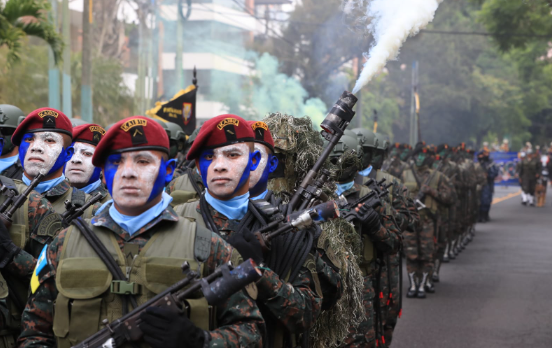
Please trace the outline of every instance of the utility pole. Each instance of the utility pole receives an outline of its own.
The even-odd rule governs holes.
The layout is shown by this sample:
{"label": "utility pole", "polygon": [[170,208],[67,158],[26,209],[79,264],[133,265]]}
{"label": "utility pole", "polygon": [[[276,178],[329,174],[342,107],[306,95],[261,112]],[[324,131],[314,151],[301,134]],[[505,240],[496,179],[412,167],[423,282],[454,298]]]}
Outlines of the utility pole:
{"label": "utility pole", "polygon": [[[49,64],[48,76],[49,76],[48,82],[49,92],[48,105],[55,109],[60,109],[60,72],[58,67],[56,64],[52,48],[49,46],[48,50]],[[52,9],[49,14],[49,18],[50,22],[54,25],[57,32],[58,28],[58,18],[57,14],[58,6],[58,0],[50,0],[51,5]]]}
{"label": "utility pole", "polygon": [[418,132],[419,123],[417,119],[417,104],[418,82],[418,62],[414,61],[412,65],[412,75],[411,98],[411,102],[410,125],[410,135],[409,140],[410,144],[414,147],[418,141],[419,131]]}
{"label": "utility pole", "polygon": [[92,67],[91,50],[92,44],[91,40],[92,20],[93,11],[92,8],[93,0],[83,0],[83,18],[82,23],[83,27],[82,42],[82,65],[81,88],[81,117],[84,121],[92,123],[93,121],[92,92]]}
{"label": "utility pole", "polygon": [[71,49],[70,22],[69,0],[63,0],[62,5],[62,34],[65,45],[63,53],[63,63],[62,84],[63,88],[62,99],[62,112],[68,117],[72,117],[72,108],[71,75],[71,57],[70,53]]}

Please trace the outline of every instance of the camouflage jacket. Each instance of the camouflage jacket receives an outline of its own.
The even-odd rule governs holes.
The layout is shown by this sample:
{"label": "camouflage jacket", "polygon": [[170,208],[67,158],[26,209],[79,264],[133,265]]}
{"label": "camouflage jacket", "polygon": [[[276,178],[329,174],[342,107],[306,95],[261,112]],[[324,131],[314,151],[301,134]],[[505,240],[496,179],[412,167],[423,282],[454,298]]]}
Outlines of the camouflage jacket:
{"label": "camouflage jacket", "polygon": [[[317,293],[315,289],[316,287],[315,280],[309,269],[303,266],[293,283],[289,283],[282,279],[272,270],[266,269],[262,278],[257,282],[258,292],[258,297],[257,301],[265,308],[291,333],[300,332],[305,330],[312,326],[320,313],[322,302],[322,295]],[[230,220],[224,215],[209,206],[211,215],[218,229],[219,233],[225,240],[238,230],[240,220]],[[198,203],[196,210],[201,215],[199,204]]]}
{"label": "camouflage jacket", "polygon": [[[48,247],[47,254],[48,270],[42,271],[39,279],[40,285],[34,294],[31,294],[22,318],[23,330],[18,342],[19,347],[56,346],[56,341],[53,331],[53,321],[54,315],[53,304],[57,297],[58,293],[55,281],[55,277],[67,229],[59,233]],[[210,338],[210,347],[260,347],[262,343],[261,333],[264,327],[263,319],[257,306],[244,292],[240,291],[233,295],[222,305],[217,307],[217,321],[219,328],[209,332]],[[109,214],[109,206],[90,221],[95,226],[101,226],[111,230],[119,246],[123,250],[125,243],[137,244],[139,253],[156,232],[156,226],[161,223],[165,224],[178,221],[179,217],[170,206],[163,213],[136,232],[132,236],[113,221]],[[223,241],[220,237],[213,233],[211,239],[211,255],[205,263],[205,267],[210,274],[218,266],[230,261],[233,248]]]}
{"label": "camouflage jacket", "polygon": [[[205,189],[203,181],[200,175],[195,168],[187,168],[185,172],[178,176],[174,175],[172,180],[167,186],[165,190],[169,195],[175,191],[184,191],[193,192],[197,193],[197,191],[192,183],[193,182],[202,193]],[[199,197],[199,192],[196,196]]]}
{"label": "camouflage jacket", "polygon": [[384,167],[386,172],[398,178],[401,178],[403,171],[408,168],[408,166],[406,162],[401,161],[399,157],[396,157],[390,160],[389,161],[388,166]]}
{"label": "camouflage jacket", "polygon": [[42,195],[52,203],[54,202],[62,196],[68,191],[72,188],[71,187],[70,184],[68,180],[65,180],[55,186],[51,189],[43,193]]}

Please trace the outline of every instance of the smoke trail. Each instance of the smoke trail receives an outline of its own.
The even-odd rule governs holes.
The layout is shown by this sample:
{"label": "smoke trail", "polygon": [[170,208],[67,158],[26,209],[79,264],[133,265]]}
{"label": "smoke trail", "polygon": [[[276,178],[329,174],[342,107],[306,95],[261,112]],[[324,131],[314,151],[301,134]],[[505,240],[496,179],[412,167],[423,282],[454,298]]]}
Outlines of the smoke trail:
{"label": "smoke trail", "polygon": [[433,20],[435,12],[439,4],[443,0],[373,0],[366,5],[364,0],[344,0],[343,7],[346,14],[351,12],[353,8],[357,8],[361,7],[366,8],[366,15],[370,22],[367,28],[372,34],[375,40],[374,46],[370,49],[367,60],[352,93],[356,93],[374,77],[378,73],[382,70],[388,60],[395,59],[399,52],[400,48],[407,38],[416,34]]}

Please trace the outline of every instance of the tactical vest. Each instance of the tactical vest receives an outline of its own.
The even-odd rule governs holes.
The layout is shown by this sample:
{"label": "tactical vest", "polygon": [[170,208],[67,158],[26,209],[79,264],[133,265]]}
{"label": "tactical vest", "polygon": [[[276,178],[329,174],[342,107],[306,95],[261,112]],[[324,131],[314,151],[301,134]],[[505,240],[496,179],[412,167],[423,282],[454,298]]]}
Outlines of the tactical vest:
{"label": "tactical vest", "polygon": [[[410,194],[410,198],[415,198],[417,195],[420,189],[417,184],[416,179],[413,173],[412,174],[412,169],[408,168],[403,173],[403,181],[404,185],[408,188]],[[429,195],[425,195],[424,203],[429,210],[430,210],[432,214],[435,214],[439,208],[439,204],[434,198]],[[440,173],[436,173],[428,186],[433,189],[438,190],[438,185],[440,178]],[[433,173],[433,170],[430,170],[430,177]],[[423,183],[424,179],[421,178]]]}
{"label": "tactical vest", "polygon": [[[362,240],[362,258],[360,262],[359,266],[364,276],[371,275],[373,268],[373,262],[376,256],[376,252],[375,247],[371,239],[366,235],[361,233],[361,227],[359,224],[355,224],[355,228],[361,236]],[[370,193],[372,190],[366,186],[362,185],[358,197],[362,197]]]}
{"label": "tactical vest", "polygon": [[[113,276],[77,228],[73,225],[67,231],[56,273],[56,286],[59,292],[55,304],[53,330],[60,348],[72,346],[104,328],[103,320],[110,322],[123,316],[121,297],[117,295],[129,289],[135,294],[139,305],[145,302],[175,283],[185,277],[180,267],[184,261],[188,261],[192,270],[198,270],[204,275],[204,263],[210,254],[211,232],[201,228],[191,219],[180,218],[177,223],[159,223],[155,233],[139,253],[131,261],[123,254],[112,231],[103,227],[92,226],[93,231],[119,265],[124,274],[129,274],[128,282],[113,281]],[[209,307],[207,301],[200,294],[185,301],[190,318],[195,325],[204,330],[212,330],[216,325],[214,321],[214,308]]]}

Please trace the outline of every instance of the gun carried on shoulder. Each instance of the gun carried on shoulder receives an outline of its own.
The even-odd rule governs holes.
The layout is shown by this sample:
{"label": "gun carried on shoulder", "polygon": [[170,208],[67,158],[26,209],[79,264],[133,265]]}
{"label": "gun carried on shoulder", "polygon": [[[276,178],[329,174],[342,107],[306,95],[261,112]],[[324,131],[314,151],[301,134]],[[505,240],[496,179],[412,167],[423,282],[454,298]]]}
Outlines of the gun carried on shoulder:
{"label": "gun carried on shoulder", "polygon": [[200,275],[196,272],[190,270],[190,266],[186,261],[181,267],[186,277],[124,316],[110,323],[104,322],[105,328],[74,346],[71,348],[100,348],[107,347],[114,348],[122,346],[125,342],[137,342],[142,339],[143,333],[140,328],[140,314],[149,307],[159,307],[177,311],[188,310],[185,300],[200,289],[209,304],[215,306],[220,304],[232,295],[245,287],[261,278],[262,274],[253,260],[249,259],[234,268],[230,263],[218,267],[213,273],[206,277],[198,279]]}
{"label": "gun carried on shoulder", "polygon": [[6,200],[0,206],[0,218],[7,222],[12,223],[12,217],[15,212],[27,201],[28,197],[32,191],[36,188],[45,175],[40,172],[30,183],[26,189],[20,194],[17,194],[17,192],[3,185],[0,192],[6,195]]}
{"label": "gun carried on shoulder", "polygon": [[[321,155],[312,168],[308,172],[295,192],[288,205],[287,215],[291,214],[292,211],[305,209],[316,196],[321,193],[321,189],[314,184],[319,172],[343,134],[349,124],[356,113],[352,110],[358,99],[351,93],[344,91],[339,99],[332,108],[320,126],[322,127],[321,135],[329,142],[323,150]],[[318,182],[323,182],[323,180],[318,180]]]}
{"label": "gun carried on shoulder", "polygon": [[425,200],[426,194],[422,192],[422,187],[429,185],[434,178],[437,174],[442,168],[443,164],[442,160],[436,169],[434,169],[433,173],[428,177],[424,183],[422,183],[420,178],[417,173],[414,167],[413,161],[410,162],[410,167],[419,189],[418,193],[414,199],[414,203],[419,211],[427,207],[422,201]]}
{"label": "gun carried on shoulder", "polygon": [[347,203],[346,205],[340,206],[340,210],[343,218],[349,222],[354,222],[352,221],[359,217],[355,209],[360,205],[365,205],[374,209],[378,208],[382,204],[381,199],[385,197],[389,194],[389,188],[394,184],[391,183],[384,185],[386,179],[384,178],[378,182],[375,183],[373,179],[368,180],[365,185],[370,187],[373,190],[371,192],[364,196],[351,203]]}
{"label": "gun carried on shoulder", "polygon": [[70,226],[72,221],[77,218],[83,215],[86,210],[91,206],[100,201],[106,196],[99,192],[93,196],[83,205],[79,207],[67,199],[64,203],[67,210],[60,216],[62,220],[62,224],[65,229]]}

